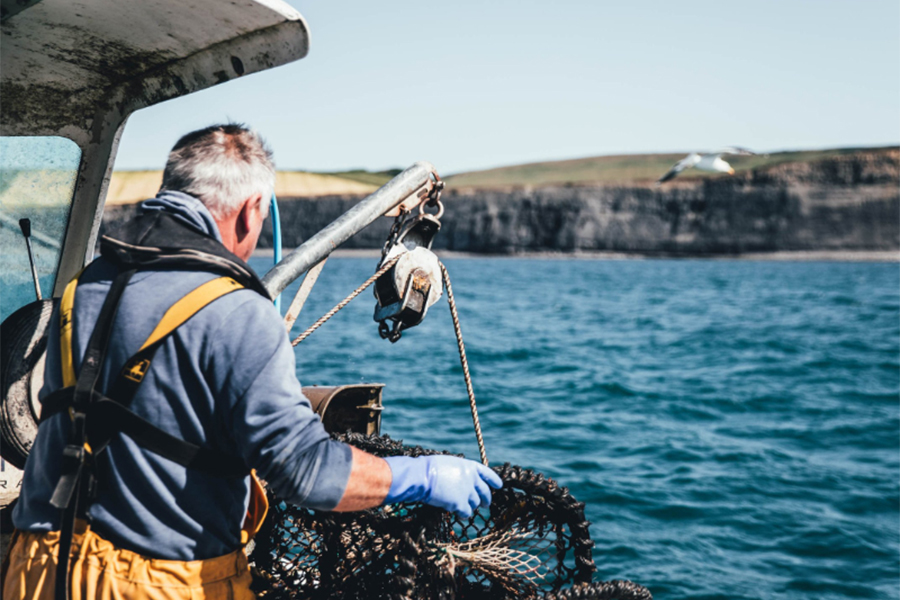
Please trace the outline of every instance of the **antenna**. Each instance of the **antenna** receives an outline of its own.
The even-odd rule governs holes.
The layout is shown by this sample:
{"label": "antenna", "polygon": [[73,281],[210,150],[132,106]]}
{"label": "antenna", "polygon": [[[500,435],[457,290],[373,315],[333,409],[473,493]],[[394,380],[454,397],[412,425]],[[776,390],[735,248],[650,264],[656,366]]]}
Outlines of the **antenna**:
{"label": "antenna", "polygon": [[33,252],[31,241],[31,224],[30,219],[26,218],[19,219],[19,224],[26,242],[27,251],[31,269],[36,296],[38,301],[42,300],[42,296],[36,267]]}

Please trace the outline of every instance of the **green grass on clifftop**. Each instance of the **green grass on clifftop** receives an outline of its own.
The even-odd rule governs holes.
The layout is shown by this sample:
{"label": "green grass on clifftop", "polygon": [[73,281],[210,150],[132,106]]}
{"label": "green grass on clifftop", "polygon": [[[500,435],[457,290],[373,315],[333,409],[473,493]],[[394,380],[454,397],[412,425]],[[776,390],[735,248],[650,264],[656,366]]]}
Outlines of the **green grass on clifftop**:
{"label": "green grass on clifftop", "polygon": [[402,171],[400,168],[383,171],[374,172],[360,169],[345,171],[321,173],[324,175],[328,175],[362,183],[380,186],[385,184]]}
{"label": "green grass on clifftop", "polygon": [[[503,188],[529,186],[605,184],[612,185],[651,184],[670,169],[672,165],[686,156],[685,153],[617,155],[533,163],[455,174],[444,178],[452,188]],[[403,169],[396,168],[382,171],[369,171],[361,169],[331,172],[279,171],[277,176],[276,191],[281,198],[300,198],[333,195],[366,195],[388,182]],[[107,204],[132,203],[155,195],[162,180],[162,171],[115,171],[110,182]],[[881,148],[847,148],[773,153],[768,155],[725,157],[737,172],[791,162],[810,162],[836,156],[853,154],[862,151],[884,151],[894,147]],[[724,176],[690,169],[681,174],[675,181]]]}
{"label": "green grass on clifftop", "polygon": [[[618,183],[654,182],[677,162],[686,156],[688,152],[681,153],[618,155],[533,163],[458,174],[447,177],[448,186],[459,187],[491,188],[528,185],[537,186],[557,184]],[[772,153],[766,156],[724,156],[737,172],[789,162],[809,162],[840,155],[857,153],[865,148],[843,148],[835,149]],[[718,176],[710,173],[690,169],[680,174],[678,179]]]}

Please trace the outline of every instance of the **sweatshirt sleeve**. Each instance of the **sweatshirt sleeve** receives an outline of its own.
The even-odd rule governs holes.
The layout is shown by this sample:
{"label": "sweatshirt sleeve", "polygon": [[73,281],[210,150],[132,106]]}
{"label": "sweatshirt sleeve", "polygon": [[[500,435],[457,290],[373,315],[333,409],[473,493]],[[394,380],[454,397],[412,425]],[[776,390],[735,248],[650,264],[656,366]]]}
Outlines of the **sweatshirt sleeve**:
{"label": "sweatshirt sleeve", "polygon": [[230,402],[230,411],[225,420],[238,451],[279,496],[291,503],[321,510],[331,510],[339,503],[349,480],[352,458],[349,446],[332,440],[303,394],[295,373],[295,360],[293,350],[277,310],[253,291],[234,292],[248,297],[223,321],[232,325],[220,327],[211,338],[207,361],[207,371],[213,378],[212,387]]}

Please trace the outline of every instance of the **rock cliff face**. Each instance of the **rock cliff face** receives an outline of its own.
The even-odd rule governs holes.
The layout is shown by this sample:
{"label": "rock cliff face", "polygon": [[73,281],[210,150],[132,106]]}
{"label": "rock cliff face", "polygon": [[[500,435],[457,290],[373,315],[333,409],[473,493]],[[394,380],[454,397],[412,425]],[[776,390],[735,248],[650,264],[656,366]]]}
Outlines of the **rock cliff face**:
{"label": "rock cliff face", "polygon": [[[727,177],[718,177],[696,181],[675,181],[658,189],[646,184],[614,186],[565,186],[495,190],[449,189],[444,196],[446,210],[442,230],[434,242],[436,248],[479,253],[513,253],[529,251],[614,251],[665,255],[695,255],[798,250],[900,250],[900,149],[862,152],[811,163],[789,163]],[[285,246],[292,249],[359,201],[359,197],[323,197],[314,199],[280,199]],[[380,248],[391,224],[385,218],[348,242],[346,248]],[[127,217],[134,208],[112,206],[105,220],[110,223]],[[259,246],[271,247],[271,233],[266,229]]]}

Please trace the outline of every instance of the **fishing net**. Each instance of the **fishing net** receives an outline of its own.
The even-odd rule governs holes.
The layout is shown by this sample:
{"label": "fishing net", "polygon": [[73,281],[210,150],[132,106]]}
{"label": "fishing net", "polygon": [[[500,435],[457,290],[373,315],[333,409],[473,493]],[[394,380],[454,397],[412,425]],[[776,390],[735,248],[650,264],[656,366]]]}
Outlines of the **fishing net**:
{"label": "fishing net", "polygon": [[[270,513],[250,555],[255,591],[262,600],[370,599],[407,600],[421,599],[468,600],[516,598],[554,600],[650,600],[649,591],[628,581],[591,582],[595,568],[591,553],[593,545],[582,505],[562,486],[538,473],[508,464],[494,469],[504,481],[504,488],[493,492],[492,505],[466,520],[436,508],[416,503],[396,504],[353,513],[322,512],[291,506],[270,495]],[[439,453],[382,437],[346,433],[337,438],[378,456],[421,456]]]}

